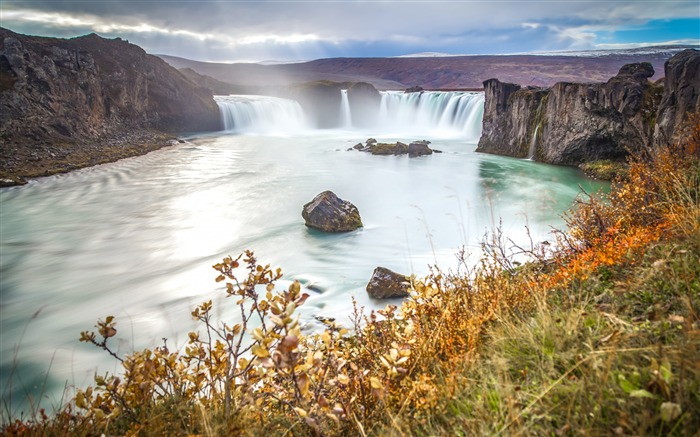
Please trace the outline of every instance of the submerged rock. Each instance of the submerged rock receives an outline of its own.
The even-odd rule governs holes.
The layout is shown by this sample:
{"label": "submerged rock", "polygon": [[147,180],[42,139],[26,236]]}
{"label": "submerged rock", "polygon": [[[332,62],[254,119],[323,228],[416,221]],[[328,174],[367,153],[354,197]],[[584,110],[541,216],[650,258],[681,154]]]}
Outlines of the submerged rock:
{"label": "submerged rock", "polygon": [[324,191],[316,196],[312,201],[303,206],[302,216],[305,220],[305,225],[326,232],[347,232],[363,227],[359,212],[356,206],[349,202],[339,198],[331,191]]}
{"label": "submerged rock", "polygon": [[405,297],[409,295],[408,290],[410,287],[410,279],[406,276],[392,271],[383,267],[376,267],[366,288],[368,294],[373,298],[382,299],[400,297]]}

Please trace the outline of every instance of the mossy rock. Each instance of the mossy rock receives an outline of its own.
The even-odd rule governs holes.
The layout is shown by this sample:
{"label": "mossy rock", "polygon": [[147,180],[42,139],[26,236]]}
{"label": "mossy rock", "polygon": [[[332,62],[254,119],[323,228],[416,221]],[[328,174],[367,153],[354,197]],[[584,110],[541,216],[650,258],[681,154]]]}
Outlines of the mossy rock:
{"label": "mossy rock", "polygon": [[372,145],[370,150],[371,154],[376,155],[400,155],[408,153],[408,145],[400,142],[394,143],[379,143]]}

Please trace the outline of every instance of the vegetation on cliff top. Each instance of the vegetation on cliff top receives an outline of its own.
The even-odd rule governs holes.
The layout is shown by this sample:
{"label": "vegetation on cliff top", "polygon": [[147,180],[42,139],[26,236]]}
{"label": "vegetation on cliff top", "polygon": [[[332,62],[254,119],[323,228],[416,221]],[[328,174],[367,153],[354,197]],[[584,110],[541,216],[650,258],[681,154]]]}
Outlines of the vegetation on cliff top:
{"label": "vegetation on cliff top", "polygon": [[216,319],[211,302],[204,302],[191,313],[202,325],[181,351],[170,351],[166,345],[121,357],[114,354],[110,343],[118,333],[117,320],[110,316],[97,323],[97,332],[83,332],[81,340],[101,348],[122,362],[122,374],[96,376],[94,386],[77,392],[70,404],[49,418],[42,410],[26,421],[5,419],[4,435],[332,435],[601,435],[691,435],[700,425],[700,195],[700,120],[695,119],[683,142],[632,159],[625,177],[616,180],[609,195],[584,195],[566,217],[568,230],[555,232],[553,241],[514,250],[531,258],[525,265],[515,260],[505,238],[497,229],[484,243],[485,255],[476,268],[463,261],[454,272],[434,268],[428,278],[412,278],[413,288],[403,305],[363,315],[358,307],[352,317],[353,326],[345,327],[333,320],[322,320],[327,329],[320,333],[302,333],[295,310],[307,300],[298,283],[280,290],[281,271],[259,263],[251,251],[216,264],[217,278],[242,318],[237,323]]}

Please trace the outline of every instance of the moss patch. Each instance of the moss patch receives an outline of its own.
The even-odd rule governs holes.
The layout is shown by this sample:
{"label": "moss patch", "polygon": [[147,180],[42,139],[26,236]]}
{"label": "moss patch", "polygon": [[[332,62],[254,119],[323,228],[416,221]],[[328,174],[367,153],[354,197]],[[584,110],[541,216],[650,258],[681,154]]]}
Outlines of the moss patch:
{"label": "moss patch", "polygon": [[629,167],[626,163],[617,161],[607,160],[599,160],[597,161],[588,162],[580,165],[581,170],[590,177],[597,179],[610,181],[618,177],[625,175]]}

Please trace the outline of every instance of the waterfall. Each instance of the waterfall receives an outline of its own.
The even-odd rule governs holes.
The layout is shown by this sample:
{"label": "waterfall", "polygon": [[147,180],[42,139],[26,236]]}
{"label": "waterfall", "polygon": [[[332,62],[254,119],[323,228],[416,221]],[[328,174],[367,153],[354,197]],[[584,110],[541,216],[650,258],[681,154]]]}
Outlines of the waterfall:
{"label": "waterfall", "polygon": [[222,123],[225,131],[273,134],[296,132],[306,129],[308,126],[306,118],[302,109],[298,102],[292,100],[268,96],[246,95],[232,95],[228,96],[214,96],[219,107],[222,119]]}
{"label": "waterfall", "polygon": [[484,106],[484,94],[476,92],[461,92],[431,91],[416,93],[408,93],[389,91],[381,92],[381,98],[378,123],[379,127],[393,131],[404,132],[430,133],[437,135],[460,135],[475,140],[481,135],[481,129]]}
{"label": "waterfall", "polygon": [[346,129],[352,127],[352,119],[351,112],[348,95],[348,90],[344,88],[341,92],[341,97],[340,120],[340,127]]}
{"label": "waterfall", "polygon": [[[408,136],[459,137],[471,140],[477,140],[481,134],[482,121],[484,108],[484,94],[477,92],[463,92],[429,91],[417,93],[407,93],[392,91],[383,91],[378,106],[374,108],[376,120],[372,119],[369,133]],[[223,124],[225,130],[238,133],[286,134],[307,130],[310,125],[302,108],[297,101],[275,97],[247,95],[214,96],[219,106]],[[353,116],[347,90],[341,90],[340,108],[322,108],[322,110],[337,110],[339,115],[337,127],[341,129],[359,128],[353,125]],[[356,114],[358,124],[362,114]],[[365,106],[363,110],[372,110]]]}
{"label": "waterfall", "polygon": [[540,125],[536,126],[532,137],[530,145],[527,159],[530,160],[534,160],[536,151],[536,147],[537,135],[539,127],[539,126]]}

